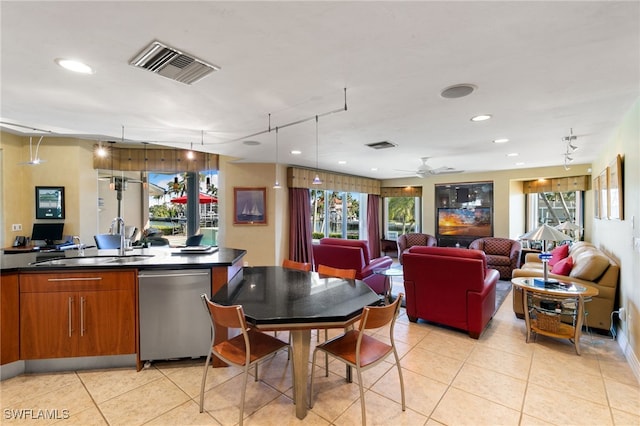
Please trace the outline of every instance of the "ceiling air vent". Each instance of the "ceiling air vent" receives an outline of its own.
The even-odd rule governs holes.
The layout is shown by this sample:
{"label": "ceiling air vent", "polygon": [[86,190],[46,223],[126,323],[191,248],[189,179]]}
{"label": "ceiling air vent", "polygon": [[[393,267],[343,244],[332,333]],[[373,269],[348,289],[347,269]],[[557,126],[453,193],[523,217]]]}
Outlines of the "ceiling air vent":
{"label": "ceiling air vent", "polygon": [[383,149],[395,147],[396,145],[390,142],[386,141],[380,141],[382,142],[370,143],[372,144],[367,144],[368,147],[375,149]]}
{"label": "ceiling air vent", "polygon": [[214,71],[220,70],[220,67],[207,63],[202,60],[188,55],[176,49],[163,44],[157,41],[154,41],[139,53],[130,61],[130,65],[147,70],[176,81],[187,84],[191,84],[199,80]]}

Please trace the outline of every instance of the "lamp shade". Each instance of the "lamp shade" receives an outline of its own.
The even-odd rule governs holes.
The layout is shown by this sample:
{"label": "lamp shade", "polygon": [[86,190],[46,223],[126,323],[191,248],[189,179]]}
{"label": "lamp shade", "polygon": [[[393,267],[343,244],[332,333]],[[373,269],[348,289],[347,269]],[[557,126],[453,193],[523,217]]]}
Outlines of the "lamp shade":
{"label": "lamp shade", "polygon": [[567,239],[566,235],[558,230],[546,224],[543,224],[536,229],[527,233],[520,237],[520,238],[524,240],[545,241],[563,241]]}
{"label": "lamp shade", "polygon": [[555,229],[560,230],[576,230],[581,228],[572,222],[567,221],[556,226]]}

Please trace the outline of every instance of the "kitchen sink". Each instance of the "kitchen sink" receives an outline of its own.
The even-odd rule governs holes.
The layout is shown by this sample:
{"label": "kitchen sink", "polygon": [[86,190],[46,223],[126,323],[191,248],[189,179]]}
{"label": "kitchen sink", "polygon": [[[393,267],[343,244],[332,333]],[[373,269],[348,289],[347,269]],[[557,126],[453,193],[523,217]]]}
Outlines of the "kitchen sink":
{"label": "kitchen sink", "polygon": [[154,256],[152,255],[133,255],[129,256],[98,256],[76,257],[69,257],[53,259],[31,263],[31,265],[38,266],[79,266],[92,265],[115,264],[125,264],[138,262]]}

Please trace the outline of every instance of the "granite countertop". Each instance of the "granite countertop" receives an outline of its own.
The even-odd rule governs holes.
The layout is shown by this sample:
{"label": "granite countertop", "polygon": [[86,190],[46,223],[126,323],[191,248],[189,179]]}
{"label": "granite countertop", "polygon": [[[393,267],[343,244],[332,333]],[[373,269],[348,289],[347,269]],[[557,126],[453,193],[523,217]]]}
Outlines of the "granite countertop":
{"label": "granite countertop", "polygon": [[35,252],[15,254],[3,254],[0,258],[0,271],[5,272],[14,272],[80,269],[157,269],[208,268],[216,266],[230,266],[237,262],[246,254],[246,250],[221,247],[203,253],[185,253],[182,248],[152,247],[150,248],[129,250],[124,257],[118,256],[118,250],[85,249],[85,258],[87,263],[59,262],[41,263],[48,260],[78,258],[76,250],[69,250],[44,254]]}

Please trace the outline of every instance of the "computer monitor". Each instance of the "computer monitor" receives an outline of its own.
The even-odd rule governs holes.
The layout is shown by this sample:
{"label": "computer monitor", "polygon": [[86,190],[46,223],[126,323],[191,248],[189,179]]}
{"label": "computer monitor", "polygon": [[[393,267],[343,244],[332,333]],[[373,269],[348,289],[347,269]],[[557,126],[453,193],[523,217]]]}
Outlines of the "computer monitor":
{"label": "computer monitor", "polygon": [[44,240],[46,245],[53,245],[55,241],[62,240],[63,236],[64,223],[34,223],[33,226],[31,239],[33,241],[38,240]]}

